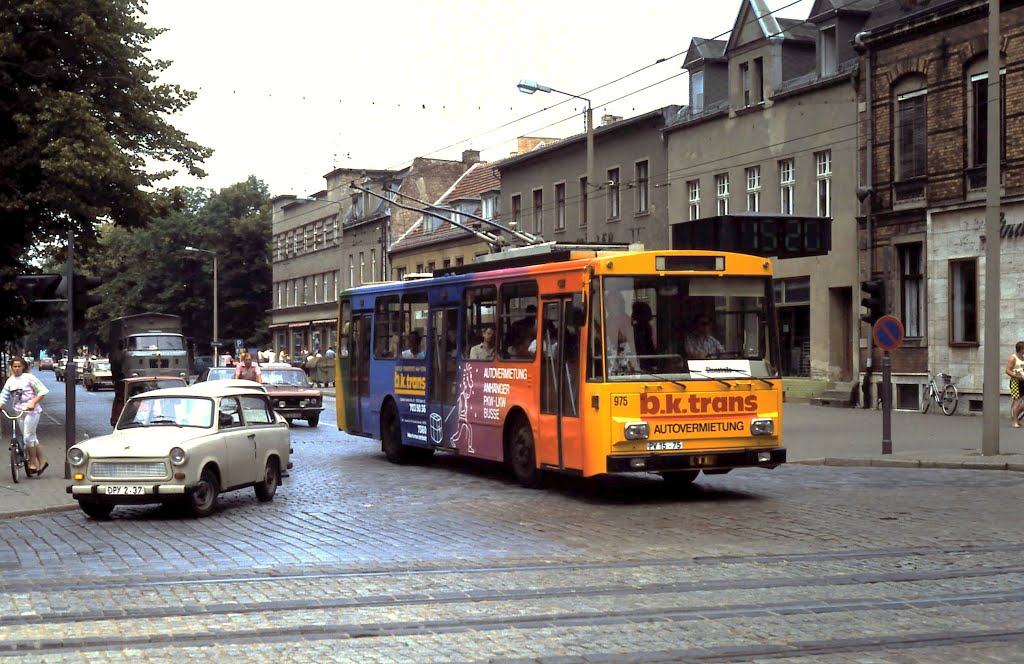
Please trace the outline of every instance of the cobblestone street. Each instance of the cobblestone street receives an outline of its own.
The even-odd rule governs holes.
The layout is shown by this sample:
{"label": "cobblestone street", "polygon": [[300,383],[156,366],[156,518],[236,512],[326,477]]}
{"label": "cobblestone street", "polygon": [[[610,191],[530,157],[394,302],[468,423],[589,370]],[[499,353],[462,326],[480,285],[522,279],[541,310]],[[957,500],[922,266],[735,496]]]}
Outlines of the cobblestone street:
{"label": "cobblestone street", "polygon": [[665,661],[882,662],[1018,661],[1024,645],[1024,530],[1018,502],[1024,488],[1020,473],[971,471],[797,466],[701,478],[691,490],[673,495],[658,478],[555,479],[546,491],[521,490],[500,467],[440,457],[427,467],[388,465],[374,441],[347,438],[326,427],[293,429],[296,468],[272,504],[259,504],[250,490],[223,495],[221,511],[209,519],[191,520],[166,507],[119,508],[110,522],[96,522],[75,511],[0,521],[0,562],[8,572],[0,583],[0,654],[35,661],[129,658],[137,662],[173,659],[398,662],[445,661]]}

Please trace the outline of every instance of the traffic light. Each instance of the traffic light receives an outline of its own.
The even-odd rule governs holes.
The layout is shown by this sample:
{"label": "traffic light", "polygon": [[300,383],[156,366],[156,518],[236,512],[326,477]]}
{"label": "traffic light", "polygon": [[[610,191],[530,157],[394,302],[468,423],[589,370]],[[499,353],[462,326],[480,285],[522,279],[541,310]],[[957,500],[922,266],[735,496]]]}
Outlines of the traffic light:
{"label": "traffic light", "polygon": [[882,280],[867,280],[861,282],[861,290],[865,295],[861,301],[861,305],[867,309],[867,313],[862,315],[859,319],[873,326],[886,312],[886,301],[885,282]]}
{"label": "traffic light", "polygon": [[76,273],[73,278],[74,282],[74,295],[73,299],[74,325],[75,329],[80,328],[84,325],[87,310],[93,306],[100,304],[102,300],[101,296],[88,294],[89,292],[102,284],[102,278],[89,276]]}
{"label": "traffic light", "polygon": [[39,302],[63,301],[64,296],[60,294],[63,289],[63,277],[59,274],[37,274],[35,275],[24,275],[15,277],[17,290],[27,305]]}
{"label": "traffic light", "polygon": [[84,326],[86,311],[91,307],[100,303],[103,299],[96,295],[90,295],[89,291],[102,284],[102,280],[98,277],[93,277],[75,273],[73,277],[73,286],[72,291],[69,295],[66,281],[62,283],[58,292],[61,298],[70,299],[73,310],[73,328],[78,329]]}

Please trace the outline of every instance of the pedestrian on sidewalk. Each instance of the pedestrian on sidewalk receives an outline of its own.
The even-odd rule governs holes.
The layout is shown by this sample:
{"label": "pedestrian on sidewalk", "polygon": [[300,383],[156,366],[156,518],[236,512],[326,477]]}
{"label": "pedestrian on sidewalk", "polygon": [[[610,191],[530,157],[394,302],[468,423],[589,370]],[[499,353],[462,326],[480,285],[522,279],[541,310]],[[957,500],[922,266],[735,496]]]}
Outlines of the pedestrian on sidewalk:
{"label": "pedestrian on sidewalk", "polygon": [[22,427],[24,443],[29,459],[28,473],[41,475],[48,467],[37,436],[37,429],[42,410],[38,403],[49,391],[40,380],[28,372],[28,364],[22,356],[14,356],[9,363],[11,373],[0,393],[0,409],[10,402],[16,411],[24,411]]}
{"label": "pedestrian on sidewalk", "polygon": [[1024,407],[1024,341],[1017,341],[1015,351],[1009,358],[1006,365],[1005,372],[1010,378],[1009,389],[1012,402],[1011,407],[1011,427],[1020,428],[1019,418]]}

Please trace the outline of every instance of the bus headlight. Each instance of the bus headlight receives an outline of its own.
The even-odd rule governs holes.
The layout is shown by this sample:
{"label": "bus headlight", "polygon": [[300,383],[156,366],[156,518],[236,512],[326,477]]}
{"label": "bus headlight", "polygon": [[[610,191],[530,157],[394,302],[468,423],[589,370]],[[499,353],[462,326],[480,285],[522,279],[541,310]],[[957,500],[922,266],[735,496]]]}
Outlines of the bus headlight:
{"label": "bus headlight", "polygon": [[648,438],[650,434],[650,430],[649,426],[646,422],[628,423],[624,429],[624,435],[627,440],[643,440]]}
{"label": "bus headlight", "polygon": [[774,435],[774,421],[769,418],[759,418],[751,420],[750,427],[751,435]]}

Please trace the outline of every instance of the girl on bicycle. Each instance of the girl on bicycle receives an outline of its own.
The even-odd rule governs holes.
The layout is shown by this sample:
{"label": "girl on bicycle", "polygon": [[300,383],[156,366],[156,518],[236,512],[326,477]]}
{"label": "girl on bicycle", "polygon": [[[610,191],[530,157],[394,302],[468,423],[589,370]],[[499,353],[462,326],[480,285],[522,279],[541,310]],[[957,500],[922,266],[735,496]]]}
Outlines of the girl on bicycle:
{"label": "girl on bicycle", "polygon": [[13,396],[17,397],[12,405],[16,411],[24,411],[22,427],[24,442],[29,459],[28,473],[39,475],[48,468],[36,432],[42,410],[39,405],[40,400],[49,391],[38,378],[28,373],[28,364],[23,357],[17,356],[10,360],[11,375],[0,392],[0,408],[4,407]]}

